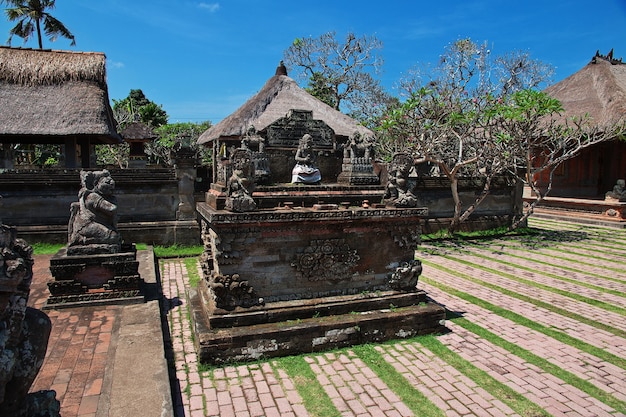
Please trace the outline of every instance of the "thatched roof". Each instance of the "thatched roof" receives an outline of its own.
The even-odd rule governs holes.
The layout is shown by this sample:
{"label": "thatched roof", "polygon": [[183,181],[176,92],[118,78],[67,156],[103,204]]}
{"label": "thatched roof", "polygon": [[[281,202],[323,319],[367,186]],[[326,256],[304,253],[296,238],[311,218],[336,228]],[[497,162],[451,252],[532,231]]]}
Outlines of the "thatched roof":
{"label": "thatched roof", "polygon": [[366,128],[350,117],[334,109],[313,96],[297,85],[295,81],[288,76],[285,67],[281,64],[277,69],[275,75],[269,79],[260,91],[247,101],[236,111],[203,133],[198,140],[198,144],[204,144],[219,138],[237,138],[243,136],[250,126],[254,126],[257,131],[262,131],[269,125],[277,120],[286,116],[290,110],[303,110],[312,111],[314,119],[323,121],[334,130],[336,136],[351,137],[356,130],[363,136],[374,136],[373,132]]}
{"label": "thatched roof", "polygon": [[563,117],[569,117],[575,116],[581,117],[587,114],[591,117],[591,121],[599,126],[608,126],[620,120],[626,119],[626,65],[620,60],[613,59],[612,50],[607,56],[603,56],[598,53],[593,58],[590,63],[577,72],[558,83],[551,86],[544,90],[548,94],[562,103],[564,110]]}
{"label": "thatched roof", "polygon": [[0,129],[0,143],[63,143],[66,137],[76,137],[79,141],[88,139],[92,143],[119,143],[121,139],[115,128],[115,123],[109,101],[105,69],[105,55],[101,53],[88,53],[0,47]]}
{"label": "thatched roof", "polygon": [[151,128],[144,123],[136,121],[128,124],[120,133],[121,137],[126,141],[140,140],[141,141],[147,141],[156,139],[158,136]]}

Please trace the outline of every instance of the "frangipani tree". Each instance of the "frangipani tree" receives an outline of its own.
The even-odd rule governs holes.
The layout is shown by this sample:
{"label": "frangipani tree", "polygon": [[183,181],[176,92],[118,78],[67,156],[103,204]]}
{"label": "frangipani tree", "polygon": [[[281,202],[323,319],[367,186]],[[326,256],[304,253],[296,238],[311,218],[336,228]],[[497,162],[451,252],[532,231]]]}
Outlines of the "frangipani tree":
{"label": "frangipani tree", "polygon": [[[575,117],[563,120],[560,115],[563,110],[560,102],[543,92],[532,90],[522,90],[511,95],[506,102],[500,102],[493,110],[499,140],[506,146],[505,163],[508,172],[531,189],[536,199],[525,208],[522,217],[512,224],[511,228],[515,228],[521,224],[533,213],[535,208],[551,191],[554,172],[564,162],[575,157],[584,149],[602,142],[618,138],[624,135],[626,131],[624,120],[616,121],[610,125],[600,126],[592,122],[589,117]],[[539,181],[542,176],[546,181]]]}
{"label": "frangipani tree", "polygon": [[[404,79],[399,83],[408,96],[402,104],[388,112],[382,120],[378,129],[383,138],[394,143],[394,150],[410,151],[418,162],[427,161],[439,167],[439,172],[450,180],[452,196],[454,201],[454,214],[448,232],[454,232],[462,222],[468,218],[489,193],[493,178],[509,171],[511,156],[507,136],[499,125],[508,93],[530,85],[537,85],[551,74],[550,69],[540,63],[528,64],[530,58],[522,53],[492,62],[491,53],[486,44],[479,45],[468,39],[461,39],[450,45],[442,57],[439,65],[426,81],[418,72]],[[482,179],[483,189],[472,203],[464,206],[458,190],[458,183],[463,176]],[[512,57],[518,57],[517,65]]]}

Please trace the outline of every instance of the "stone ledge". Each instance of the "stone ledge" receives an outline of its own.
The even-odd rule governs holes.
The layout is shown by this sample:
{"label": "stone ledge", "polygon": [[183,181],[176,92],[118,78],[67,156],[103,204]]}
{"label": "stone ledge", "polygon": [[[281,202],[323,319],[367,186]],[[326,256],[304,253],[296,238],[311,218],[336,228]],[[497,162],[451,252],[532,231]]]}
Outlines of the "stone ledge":
{"label": "stone ledge", "polygon": [[187,293],[188,302],[191,308],[191,318],[195,335],[194,339],[198,360],[202,363],[217,364],[314,352],[366,343],[377,343],[393,339],[402,339],[425,334],[444,333],[445,308],[433,302],[428,302],[396,309],[383,309],[327,316],[260,324],[222,329],[211,329],[203,306],[197,291],[192,288]]}

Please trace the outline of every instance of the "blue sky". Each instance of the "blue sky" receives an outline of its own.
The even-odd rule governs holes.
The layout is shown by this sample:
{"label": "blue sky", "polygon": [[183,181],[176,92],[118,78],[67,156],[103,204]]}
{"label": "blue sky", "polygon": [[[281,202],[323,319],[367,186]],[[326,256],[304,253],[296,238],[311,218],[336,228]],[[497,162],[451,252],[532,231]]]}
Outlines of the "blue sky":
{"label": "blue sky", "polygon": [[[460,38],[468,37],[477,42],[487,41],[493,53],[497,55],[516,50],[528,51],[532,57],[557,67],[553,82],[560,81],[586,65],[598,49],[604,54],[614,47],[616,57],[626,56],[626,0],[601,0],[593,2],[577,0],[554,1],[550,0],[507,1],[490,0],[440,1],[396,0],[377,1],[319,0],[300,1],[248,0],[57,0],[53,15],[63,22],[76,37],[76,47],[60,37],[55,43],[44,39],[44,48],[104,52],[107,57],[107,75],[110,98],[125,98],[131,89],[142,89],[149,99],[163,106],[173,122],[210,120],[214,123],[229,115],[260,89],[273,74],[287,47],[298,37],[318,36],[333,30],[341,40],[349,30],[358,35],[374,35],[385,44],[381,54],[384,60],[381,82],[391,94],[397,94],[393,86],[406,71],[417,65],[436,64],[446,45]],[[4,17],[0,21],[0,42],[7,40],[11,24]],[[13,38],[12,46],[37,47],[34,39],[24,45],[21,38]]]}

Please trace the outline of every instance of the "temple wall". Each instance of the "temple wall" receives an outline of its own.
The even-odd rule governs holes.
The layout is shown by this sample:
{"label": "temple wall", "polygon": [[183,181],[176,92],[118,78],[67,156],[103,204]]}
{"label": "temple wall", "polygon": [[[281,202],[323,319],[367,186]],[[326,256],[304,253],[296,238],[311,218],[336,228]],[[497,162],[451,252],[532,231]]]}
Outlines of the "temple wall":
{"label": "temple wall", "polygon": [[[180,200],[178,180],[175,169],[110,169],[111,174],[116,184],[114,193],[118,201],[118,227],[125,241],[153,244],[194,244],[199,243],[199,228],[189,234],[194,222],[177,222],[177,211]],[[64,170],[8,171],[0,173],[0,192],[3,202],[1,219],[5,224],[15,226],[22,237],[32,242],[42,241],[60,243],[66,242],[71,203],[77,201],[80,188],[80,170],[62,169]]]}

